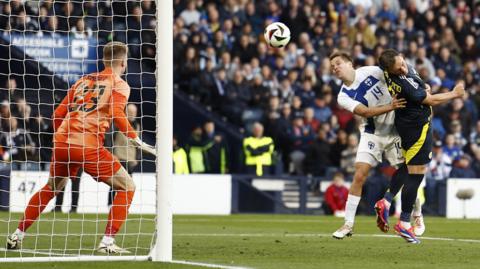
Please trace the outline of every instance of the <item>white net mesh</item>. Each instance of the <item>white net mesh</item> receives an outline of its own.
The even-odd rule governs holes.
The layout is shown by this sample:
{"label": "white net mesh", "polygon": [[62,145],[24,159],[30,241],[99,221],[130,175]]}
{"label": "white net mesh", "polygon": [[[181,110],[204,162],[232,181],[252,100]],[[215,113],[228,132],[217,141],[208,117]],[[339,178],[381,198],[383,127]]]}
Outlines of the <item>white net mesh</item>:
{"label": "white net mesh", "polygon": [[[129,85],[131,89],[126,112],[129,121],[143,141],[151,144],[155,144],[155,1],[13,1],[0,1],[0,115],[1,119],[0,156],[0,237],[5,238],[16,230],[31,197],[47,183],[53,150],[53,113],[75,82],[85,75],[103,70],[102,51],[105,44],[110,41],[119,41],[127,44],[129,50],[128,67],[123,78]],[[19,249],[12,251],[0,246],[0,258],[29,257],[68,257],[82,255],[100,255],[95,251],[104,233],[113,195],[108,185],[98,181],[81,169],[78,173],[68,175],[70,179],[65,187],[48,205],[35,223],[28,229]],[[115,238],[117,245],[130,251],[132,256],[147,255],[153,243],[155,225],[154,215],[156,206],[155,191],[155,158],[135,148],[117,128],[111,128],[106,131],[104,147],[114,154],[133,178],[136,189],[128,218]],[[91,88],[94,93],[99,88]]]}

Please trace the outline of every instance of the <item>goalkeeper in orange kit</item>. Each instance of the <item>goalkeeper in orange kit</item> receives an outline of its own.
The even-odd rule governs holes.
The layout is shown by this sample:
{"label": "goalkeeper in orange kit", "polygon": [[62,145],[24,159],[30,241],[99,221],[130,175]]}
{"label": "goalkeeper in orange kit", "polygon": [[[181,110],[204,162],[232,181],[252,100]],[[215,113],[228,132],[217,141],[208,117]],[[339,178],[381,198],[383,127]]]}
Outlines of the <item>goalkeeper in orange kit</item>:
{"label": "goalkeeper in orange kit", "polygon": [[108,150],[103,147],[105,133],[110,127],[112,120],[118,129],[126,135],[132,143],[146,152],[155,154],[154,148],[142,142],[128,121],[124,111],[130,94],[130,86],[120,77],[126,70],[127,65],[128,47],[122,42],[110,42],[103,48],[103,60],[105,67],[103,71],[84,76],[74,84],[54,113],[53,117],[54,131],[54,145],[48,183],[40,190],[32,196],[16,231],[7,238],[7,249],[14,249],[19,248],[24,237],[26,230],[33,224],[52,198],[64,188],[70,176],[75,176],[80,168],[97,180],[112,186],[116,193],[108,217],[107,227],[98,248],[99,253],[128,253],[128,250],[123,249],[116,245],[114,237],[126,219],[135,191],[135,186],[132,179],[117,159]]}

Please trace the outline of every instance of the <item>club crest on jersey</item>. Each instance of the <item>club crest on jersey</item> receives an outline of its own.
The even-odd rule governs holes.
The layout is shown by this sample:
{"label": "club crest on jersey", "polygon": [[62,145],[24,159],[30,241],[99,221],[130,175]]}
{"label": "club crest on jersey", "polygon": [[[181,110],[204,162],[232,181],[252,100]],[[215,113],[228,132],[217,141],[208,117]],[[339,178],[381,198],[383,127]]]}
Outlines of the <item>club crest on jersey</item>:
{"label": "club crest on jersey", "polygon": [[370,77],[369,77],[364,80],[366,81],[364,81],[367,86],[371,87],[373,84],[372,79],[371,81]]}
{"label": "club crest on jersey", "polygon": [[368,148],[371,150],[375,147],[375,143],[374,143],[370,141],[368,143]]}

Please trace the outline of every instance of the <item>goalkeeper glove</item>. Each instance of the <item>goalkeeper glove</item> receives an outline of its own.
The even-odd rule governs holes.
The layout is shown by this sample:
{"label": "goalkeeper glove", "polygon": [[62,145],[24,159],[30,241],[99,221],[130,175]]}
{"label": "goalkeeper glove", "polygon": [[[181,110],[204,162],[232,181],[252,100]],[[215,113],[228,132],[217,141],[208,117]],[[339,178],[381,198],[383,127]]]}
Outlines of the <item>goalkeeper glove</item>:
{"label": "goalkeeper glove", "polygon": [[129,139],[131,143],[135,145],[135,146],[139,148],[144,152],[151,154],[154,156],[156,156],[156,154],[155,147],[144,142],[138,137],[134,138],[136,139]]}

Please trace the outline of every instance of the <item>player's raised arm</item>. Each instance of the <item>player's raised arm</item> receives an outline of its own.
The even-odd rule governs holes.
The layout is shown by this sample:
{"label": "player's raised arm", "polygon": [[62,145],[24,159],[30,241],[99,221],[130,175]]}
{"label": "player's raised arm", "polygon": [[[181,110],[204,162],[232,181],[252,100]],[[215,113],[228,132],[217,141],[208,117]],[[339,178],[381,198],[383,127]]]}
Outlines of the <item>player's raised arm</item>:
{"label": "player's raised arm", "polygon": [[427,94],[425,98],[422,103],[428,105],[433,106],[445,103],[453,99],[461,97],[465,94],[465,88],[463,82],[459,83],[454,87],[452,91],[444,93],[432,94],[430,94],[427,90]]}

